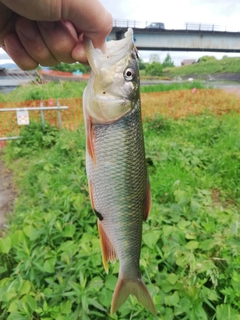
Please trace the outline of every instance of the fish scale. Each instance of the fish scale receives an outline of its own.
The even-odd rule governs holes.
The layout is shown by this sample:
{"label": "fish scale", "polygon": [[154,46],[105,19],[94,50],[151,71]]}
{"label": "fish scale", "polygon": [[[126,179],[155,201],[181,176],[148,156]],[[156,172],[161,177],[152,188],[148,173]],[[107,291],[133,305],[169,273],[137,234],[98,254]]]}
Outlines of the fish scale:
{"label": "fish scale", "polygon": [[[140,216],[139,212],[143,211],[143,204],[146,192],[146,188],[147,174],[141,121],[139,121],[140,114],[140,103],[137,102],[135,107],[132,112],[116,122],[108,125],[93,125],[96,165],[94,164],[89,156],[87,160],[88,179],[93,182],[93,194],[95,209],[100,212],[103,218],[102,223],[110,241],[116,250],[121,263],[120,267],[123,273],[133,262],[139,260],[141,241],[141,232],[137,231],[142,227],[143,213]],[[132,244],[122,247],[122,239],[127,237]],[[136,229],[136,232],[128,233],[129,226]],[[134,254],[131,253],[134,247]],[[138,274],[140,270],[135,270]],[[127,249],[130,253],[126,252]]]}

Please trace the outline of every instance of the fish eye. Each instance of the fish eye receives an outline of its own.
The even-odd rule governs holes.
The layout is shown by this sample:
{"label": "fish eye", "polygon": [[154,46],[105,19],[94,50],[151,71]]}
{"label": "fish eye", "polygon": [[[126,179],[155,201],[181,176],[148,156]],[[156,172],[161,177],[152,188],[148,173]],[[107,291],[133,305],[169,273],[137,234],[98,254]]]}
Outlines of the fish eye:
{"label": "fish eye", "polygon": [[133,69],[131,68],[126,68],[124,72],[124,77],[126,81],[132,81],[134,79],[135,75],[135,73]]}

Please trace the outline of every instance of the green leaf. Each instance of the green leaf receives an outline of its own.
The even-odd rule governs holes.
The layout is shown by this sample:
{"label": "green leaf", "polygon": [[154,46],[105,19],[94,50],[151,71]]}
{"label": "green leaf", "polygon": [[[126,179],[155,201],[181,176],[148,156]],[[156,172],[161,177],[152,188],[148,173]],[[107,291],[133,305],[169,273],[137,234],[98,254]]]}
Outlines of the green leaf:
{"label": "green leaf", "polygon": [[33,297],[28,294],[29,295],[24,296],[23,301],[25,301],[28,305],[30,307],[31,311],[35,311],[35,310],[37,307],[37,303]]}
{"label": "green leaf", "polygon": [[67,251],[72,248],[73,245],[75,245],[75,243],[76,242],[72,241],[68,240],[70,241],[63,242],[60,246],[59,250],[62,251]]}
{"label": "green leaf", "polygon": [[0,239],[0,252],[5,253],[7,254],[7,252],[8,254],[11,248],[11,239],[8,235],[7,237],[3,238]]}
{"label": "green leaf", "polygon": [[102,311],[106,312],[107,310],[100,304],[95,300],[90,298],[88,298],[88,302],[89,304],[94,306],[96,308]]}
{"label": "green leaf", "polygon": [[173,274],[169,274],[166,279],[170,284],[174,285],[177,281],[179,277],[178,276],[178,275],[171,273]]}
{"label": "green leaf", "polygon": [[71,311],[72,306],[72,302],[69,300],[66,301],[61,303],[60,306],[61,312],[64,314],[70,314],[72,310]]}
{"label": "green leaf", "polygon": [[144,233],[143,236],[143,242],[151,249],[153,249],[155,246],[157,242],[158,241],[160,236],[160,232],[155,230],[152,231],[148,233]]}
{"label": "green leaf", "polygon": [[73,225],[66,225],[63,231],[63,235],[64,237],[68,237],[72,238],[74,236],[76,228],[76,226],[72,224]]}
{"label": "green leaf", "polygon": [[0,274],[5,273],[7,270],[7,268],[2,266],[0,266]]}
{"label": "green leaf", "polygon": [[44,263],[43,267],[43,271],[49,273],[54,273],[55,270],[56,258],[49,258],[51,259],[47,259]]}
{"label": "green leaf", "polygon": [[32,283],[28,280],[23,280],[23,282],[21,286],[20,291],[19,291],[21,295],[23,295],[29,293],[30,289],[31,289]]}
{"label": "green leaf", "polygon": [[110,304],[111,304],[112,296],[112,289],[111,291],[105,288],[103,288],[100,293],[99,298],[99,302],[106,307],[109,308]]}
{"label": "green leaf", "polygon": [[28,226],[23,227],[23,230],[26,236],[30,238],[30,240],[34,240],[38,238],[38,234],[37,229],[30,225],[26,225]]}
{"label": "green leaf", "polygon": [[177,306],[177,305],[179,302],[179,296],[177,291],[176,291],[171,295],[167,296],[164,298],[165,302],[166,305],[169,306]]}
{"label": "green leaf", "polygon": [[89,313],[89,309],[88,306],[89,305],[87,296],[86,295],[82,295],[81,300],[83,309],[85,313]]}
{"label": "green leaf", "polygon": [[216,307],[216,319],[219,320],[240,320],[240,316],[237,311],[230,306],[231,305],[225,304],[221,304]]}
{"label": "green leaf", "polygon": [[189,241],[185,246],[187,249],[192,250],[197,249],[199,245],[199,242],[197,241]]}
{"label": "green leaf", "polygon": [[117,277],[116,277],[112,275],[108,275],[106,278],[105,287],[113,291],[114,290],[117,283]]}

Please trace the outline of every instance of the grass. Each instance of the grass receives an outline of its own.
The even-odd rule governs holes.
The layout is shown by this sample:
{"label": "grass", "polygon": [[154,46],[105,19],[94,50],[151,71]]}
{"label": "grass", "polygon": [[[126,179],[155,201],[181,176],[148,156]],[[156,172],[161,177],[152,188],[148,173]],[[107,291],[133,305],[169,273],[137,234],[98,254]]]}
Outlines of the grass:
{"label": "grass", "polygon": [[[153,297],[158,313],[158,318],[165,320],[173,319],[240,320],[240,288],[239,230],[240,190],[239,186],[240,164],[240,115],[235,113],[218,116],[206,112],[200,115],[174,120],[159,116],[154,119],[146,119],[144,126],[146,153],[152,192],[152,209],[148,221],[144,223],[142,252],[140,263],[144,279]],[[109,316],[110,303],[119,267],[118,263],[111,266],[109,274],[105,274],[101,261],[99,241],[96,224],[96,218],[90,207],[85,170],[85,141],[83,125],[73,132],[51,130],[51,126],[44,134],[36,126],[27,128],[23,139],[11,142],[5,150],[5,160],[14,172],[17,187],[19,192],[6,234],[0,241],[1,262],[0,269],[0,319],[35,319],[48,320],[107,319],[123,320],[132,319],[155,319],[133,297],[129,298],[116,315]]]}
{"label": "grass", "polygon": [[[44,84],[29,84],[19,87],[15,89],[9,93],[3,94],[0,93],[0,102],[15,102],[24,101],[52,99],[71,98],[81,98],[87,83],[85,82],[72,82],[64,81],[62,82],[48,82]],[[162,84],[150,86],[141,86],[141,92],[152,92],[167,91],[176,90],[191,89],[195,87],[201,89],[199,88],[204,88],[204,85],[199,82],[195,82],[191,83],[180,83],[170,84]]]}
{"label": "grass", "polygon": [[33,83],[18,87],[9,93],[3,94],[0,93],[0,102],[17,102],[22,101],[41,100],[53,98],[53,99],[66,98],[75,98],[82,97],[83,92],[88,82],[61,81],[63,82],[49,82],[42,84]]}
{"label": "grass", "polygon": [[168,91],[185,90],[189,90],[194,88],[198,89],[202,89],[206,88],[206,85],[198,81],[192,81],[194,82],[182,83],[164,83],[155,85],[143,86],[141,88],[141,93],[152,92],[164,92]]}
{"label": "grass", "polygon": [[220,60],[202,62],[193,64],[188,66],[184,66],[172,68],[168,68],[164,69],[164,74],[169,76],[172,77],[191,75],[202,75],[218,73],[239,73],[240,67],[240,58],[235,57],[237,58],[224,58]]}
{"label": "grass", "polygon": [[[190,88],[183,90],[173,90],[178,87],[172,86],[172,91],[152,92],[141,92],[142,112],[144,119],[149,117],[153,118],[160,115],[173,118],[185,117],[191,115],[201,114],[207,111],[218,115],[231,112],[232,111],[239,112],[239,104],[240,98],[232,94],[228,94],[221,90],[211,89],[196,89],[198,83],[193,83],[195,89],[193,90]],[[83,123],[82,104],[82,99],[80,98],[63,99],[59,98],[58,101],[61,105],[67,105],[70,109],[61,111],[61,120],[64,128],[72,130],[78,128],[79,123]],[[20,127],[17,125],[15,112],[2,112],[0,115],[1,119],[0,134],[2,136],[10,136],[19,135],[19,131]],[[18,103],[12,102],[1,104],[5,107],[23,107],[27,104],[30,106],[39,106],[40,101],[35,100],[31,101]],[[58,125],[58,117],[56,111],[44,111],[45,122],[46,121],[53,125]],[[36,121],[42,118],[39,111],[29,111],[30,121]],[[49,100],[43,100],[44,105],[49,106]],[[156,90],[161,90],[162,85],[156,86]],[[155,90],[155,86],[147,88],[150,90]],[[53,104],[56,105],[56,101],[53,100]],[[163,88],[166,89],[167,85]]]}

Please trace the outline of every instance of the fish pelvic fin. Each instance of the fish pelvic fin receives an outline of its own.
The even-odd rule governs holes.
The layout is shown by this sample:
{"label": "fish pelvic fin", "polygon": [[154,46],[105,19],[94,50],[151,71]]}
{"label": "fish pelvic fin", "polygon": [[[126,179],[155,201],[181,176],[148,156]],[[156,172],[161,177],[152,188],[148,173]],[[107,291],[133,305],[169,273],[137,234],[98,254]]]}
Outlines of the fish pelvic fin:
{"label": "fish pelvic fin", "polygon": [[112,314],[118,310],[127,299],[130,294],[131,294],[135,295],[138,300],[143,306],[151,311],[153,315],[157,315],[156,309],[154,305],[153,301],[146,286],[142,280],[140,279],[124,279],[120,277],[118,280],[113,296],[112,300],[111,309],[111,314]]}
{"label": "fish pelvic fin", "polygon": [[112,262],[113,264],[116,260],[117,256],[116,252],[109,239],[106,233],[100,220],[98,220],[98,229],[100,237],[101,248],[103,265],[106,272],[107,274],[108,272],[108,261]]}

